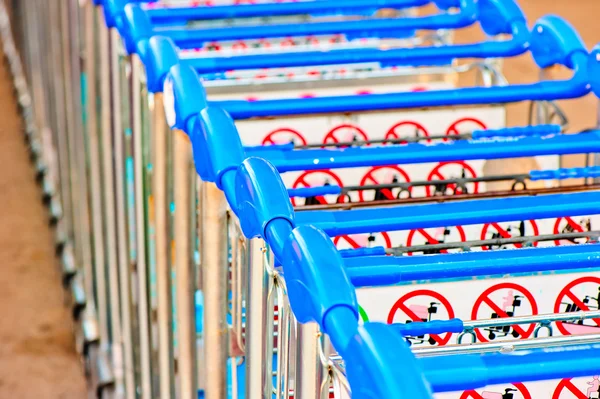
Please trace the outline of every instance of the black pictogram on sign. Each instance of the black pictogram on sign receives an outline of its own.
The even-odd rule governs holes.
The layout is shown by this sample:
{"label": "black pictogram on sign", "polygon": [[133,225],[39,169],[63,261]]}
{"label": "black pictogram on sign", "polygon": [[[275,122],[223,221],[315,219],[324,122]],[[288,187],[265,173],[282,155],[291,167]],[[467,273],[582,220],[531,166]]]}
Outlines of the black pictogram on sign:
{"label": "black pictogram on sign", "polygon": [[[565,287],[561,291],[557,297],[554,308],[554,313],[566,313],[584,311],[598,310],[600,298],[600,277],[588,276],[574,280]],[[564,335],[574,335],[590,333],[598,333],[600,328],[600,319],[593,319],[591,320],[582,320],[575,322],[556,322],[557,329]]]}
{"label": "black pictogram on sign", "polygon": [[[468,164],[462,161],[455,161],[451,162],[443,162],[438,164],[428,175],[427,180],[433,182],[437,180],[449,180],[459,178],[476,178],[477,175],[474,169]],[[426,186],[426,194],[428,197],[435,196],[469,194],[474,194],[478,193],[479,187],[479,182],[462,184],[458,183],[439,183]]]}
{"label": "black pictogram on sign", "polygon": [[279,145],[293,143],[296,145],[307,145],[308,143],[304,136],[296,130],[289,128],[280,128],[266,135],[262,142],[263,145]]}
{"label": "black pictogram on sign", "polygon": [[[426,245],[431,245],[447,243],[464,242],[466,241],[466,234],[462,226],[457,226],[453,227],[448,227],[421,229],[410,230],[407,239],[407,246]],[[443,253],[447,253],[447,250],[433,250],[429,251],[424,251],[424,254]],[[407,255],[413,255],[410,251]]]}
{"label": "black pictogram on sign", "polygon": [[[363,177],[360,182],[360,187],[376,185],[400,183],[410,183],[410,178],[407,172],[398,166],[381,166],[371,168]],[[359,191],[358,194],[360,202],[371,201],[392,200],[405,197],[402,194],[406,191],[406,197],[410,195],[411,188],[410,187],[405,190],[399,188],[389,189],[387,188],[372,190],[375,193],[364,191]]]}
{"label": "black pictogram on sign", "polygon": [[[533,219],[528,221],[496,223],[491,223],[485,224],[482,228],[480,239],[482,240],[499,239],[506,239],[520,237],[530,237],[539,235],[539,229],[537,224]],[[498,247],[493,245],[489,246],[482,246],[483,250],[507,248],[513,247],[518,248],[522,248],[523,244],[519,243],[505,245]],[[533,242],[533,246],[537,246],[537,242]]]}
{"label": "black pictogram on sign", "polygon": [[530,393],[524,385],[520,383],[515,383],[506,388],[494,389],[492,388],[486,389],[480,393],[474,390],[470,390],[463,392],[459,399],[533,399]]}
{"label": "black pictogram on sign", "polygon": [[[454,312],[450,303],[445,297],[435,291],[427,290],[417,290],[404,295],[398,299],[389,312],[387,320],[388,324],[397,323],[424,322],[435,320],[448,320],[454,318]],[[451,339],[452,333],[440,334],[442,335],[432,334],[428,336],[411,337],[407,337],[408,341],[412,344],[446,345]]]}
{"label": "black pictogram on sign", "polygon": [[[473,307],[471,318],[473,320],[484,319],[507,318],[513,317],[519,315],[538,315],[538,307],[534,297],[527,289],[517,284],[511,283],[500,283],[489,288],[482,293],[477,299]],[[479,329],[475,330],[478,339],[483,342],[488,342],[495,339],[507,337],[525,339],[530,337],[536,328],[536,324],[531,324],[526,329],[524,325],[509,325]]]}
{"label": "black pictogram on sign", "polygon": [[[584,218],[581,220],[579,222],[570,217],[566,217],[562,218],[558,218],[555,223],[553,230],[553,234],[580,233],[587,232],[592,230],[590,218]],[[589,240],[586,238],[578,238],[580,239],[562,240],[555,240],[555,245],[564,245],[584,243]]]}

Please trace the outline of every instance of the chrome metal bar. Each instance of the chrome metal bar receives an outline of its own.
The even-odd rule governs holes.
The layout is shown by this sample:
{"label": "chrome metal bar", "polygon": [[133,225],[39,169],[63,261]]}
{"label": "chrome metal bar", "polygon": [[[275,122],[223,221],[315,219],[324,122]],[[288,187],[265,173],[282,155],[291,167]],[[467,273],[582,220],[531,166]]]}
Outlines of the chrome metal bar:
{"label": "chrome metal bar", "polygon": [[271,371],[266,368],[270,354],[268,353],[266,336],[267,325],[272,321],[267,318],[268,297],[271,281],[268,271],[264,264],[266,251],[264,242],[257,239],[249,241],[247,293],[246,308],[245,342],[246,354],[246,377],[245,398],[267,399],[271,397],[272,393],[269,388],[271,384]]}
{"label": "chrome metal bar", "polygon": [[175,275],[176,307],[178,346],[178,366],[177,375],[179,382],[179,397],[183,399],[192,399],[197,397],[196,341],[195,308],[196,275],[193,260],[191,256],[191,226],[190,201],[192,193],[191,186],[190,164],[192,160],[191,145],[186,134],[181,131],[174,131],[173,144],[174,195],[175,203],[174,235],[175,239]]}
{"label": "chrome metal bar", "polygon": [[202,282],[204,297],[204,312],[203,331],[205,354],[205,399],[221,399],[227,397],[227,365],[229,341],[226,316],[228,311],[227,306],[228,278],[227,273],[229,266],[228,260],[227,219],[227,203],[223,193],[214,184],[204,183],[202,191],[202,241],[201,254]]}
{"label": "chrome metal bar", "polygon": [[297,345],[296,352],[298,355],[296,359],[295,372],[295,378],[294,399],[323,399],[328,398],[329,388],[324,368],[321,360],[319,348],[319,332],[318,325],[314,323],[301,324],[297,322],[296,326],[297,336]]}

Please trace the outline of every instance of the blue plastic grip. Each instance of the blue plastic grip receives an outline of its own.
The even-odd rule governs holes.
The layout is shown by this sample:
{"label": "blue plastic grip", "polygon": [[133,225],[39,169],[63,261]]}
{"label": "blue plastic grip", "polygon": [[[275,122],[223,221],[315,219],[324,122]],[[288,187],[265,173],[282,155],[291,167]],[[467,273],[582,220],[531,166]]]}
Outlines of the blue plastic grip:
{"label": "blue plastic grip", "polygon": [[200,111],[208,106],[205,89],[201,83],[198,76],[194,70],[181,64],[177,64],[170,69],[169,73],[164,81],[163,92],[167,122],[172,129],[186,130],[188,126],[188,122],[192,116],[197,115]]}
{"label": "blue plastic grip", "polygon": [[[349,340],[358,327],[358,305],[354,289],[345,271],[343,260],[330,238],[321,231],[311,226],[302,226],[293,230],[283,248],[283,267],[290,303],[297,319],[300,323],[317,322],[323,331],[329,335],[337,349],[342,352]],[[338,316],[348,312],[340,311],[340,307],[350,311],[352,319],[333,321]],[[334,331],[328,331],[328,327],[342,324],[346,326]],[[350,336],[346,337],[349,330]]]}
{"label": "blue plastic grip", "polygon": [[352,249],[340,249],[339,252],[343,258],[356,258],[370,256],[386,256],[386,251],[384,247],[380,246],[374,247],[364,247]]}
{"label": "blue plastic grip", "polygon": [[147,15],[139,5],[130,3],[125,5],[122,12],[122,17],[116,20],[119,24],[116,26],[119,28],[123,41],[125,49],[129,55],[137,52],[137,45],[139,41],[150,38],[153,34],[153,27]]}
{"label": "blue plastic grip", "polygon": [[245,159],[238,169],[235,182],[236,188],[237,212],[243,232],[247,238],[265,237],[267,225],[277,219],[284,220],[294,227],[294,211],[284,184],[279,174],[273,166],[263,159],[252,157]]}
{"label": "blue plastic grip", "polygon": [[390,326],[378,323],[368,323],[359,328],[357,333],[346,350],[342,355],[347,360],[346,365],[347,374],[351,387],[353,398],[368,399],[407,399],[431,399],[433,395],[419,362],[414,356],[402,336],[393,330]]}
{"label": "blue plastic grip", "polygon": [[494,36],[502,34],[509,34],[513,33],[513,26],[517,23],[526,24],[526,18],[520,6],[514,0],[479,0],[477,5],[479,13],[479,22],[482,29],[487,35]]}
{"label": "blue plastic grip", "polygon": [[596,167],[565,168],[551,170],[539,170],[530,172],[530,180],[534,181],[543,180],[561,180],[579,178],[596,178],[600,177],[600,167],[596,166]]}
{"label": "blue plastic grip", "polygon": [[534,60],[540,68],[544,68],[559,64],[565,65],[570,68],[574,67],[572,59],[575,53],[580,53],[587,56],[588,52],[582,39],[572,25],[562,18],[554,15],[549,15],[540,18],[532,29],[530,49]]}
{"label": "blue plastic grip", "polygon": [[193,133],[189,134],[192,142],[195,163],[199,174],[203,180],[216,183],[217,187],[222,190],[224,189],[222,179],[225,173],[236,170],[245,158],[244,150],[233,120],[222,108],[210,106],[201,111],[194,126]]}
{"label": "blue plastic grip", "polygon": [[543,125],[516,127],[510,127],[497,129],[479,130],[472,131],[472,138],[477,139],[501,137],[519,137],[542,136],[552,135],[561,133],[562,129],[561,125],[551,124],[543,124]]}
{"label": "blue plastic grip", "polygon": [[290,197],[297,197],[304,198],[316,196],[329,195],[339,195],[342,191],[341,187],[334,185],[329,186],[305,187],[302,188],[288,189],[288,193]]}
{"label": "blue plastic grip", "polygon": [[[164,84],[164,80],[172,67],[178,64],[179,60],[176,48],[171,39],[161,36],[154,36],[147,40],[143,40],[138,43],[138,51],[141,60],[144,65],[146,73],[147,88],[150,93],[162,92]],[[139,50],[143,47],[144,51]]]}
{"label": "blue plastic grip", "polygon": [[420,336],[428,334],[460,333],[464,332],[464,325],[462,320],[455,318],[456,319],[444,320],[440,320],[425,322],[416,322],[405,324],[393,324],[393,326],[398,332],[404,336]]}
{"label": "blue plastic grip", "polygon": [[594,93],[598,97],[600,97],[600,45],[597,45],[592,51],[588,59],[588,71],[591,87]]}

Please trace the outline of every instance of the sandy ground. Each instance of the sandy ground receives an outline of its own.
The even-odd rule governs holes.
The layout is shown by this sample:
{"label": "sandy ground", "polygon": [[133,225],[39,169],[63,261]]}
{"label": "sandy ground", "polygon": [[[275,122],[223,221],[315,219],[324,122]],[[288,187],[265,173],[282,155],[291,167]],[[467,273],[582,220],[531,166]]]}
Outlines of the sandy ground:
{"label": "sandy ground", "polygon": [[[9,398],[58,398],[65,399],[85,397],[85,385],[80,363],[75,353],[69,315],[63,305],[63,295],[53,245],[53,236],[46,223],[47,217],[45,208],[41,205],[39,188],[34,184],[33,173],[22,137],[21,128],[6,69],[0,64],[0,159],[3,167],[0,172],[0,268],[0,399]],[[554,13],[568,18],[580,31],[588,47],[600,41],[600,33],[597,29],[597,17],[600,13],[600,0],[576,0],[572,2],[543,0],[521,0],[531,23],[543,14]],[[582,100],[562,103],[570,118],[572,129],[586,128],[595,125],[596,111],[596,100],[591,96]],[[511,82],[528,82],[538,78],[529,55],[506,63],[506,74]],[[509,117],[511,124],[524,123],[526,114],[523,107],[510,106]],[[477,35],[477,28],[461,33],[459,41],[473,40]],[[559,75],[569,75],[561,71]]]}

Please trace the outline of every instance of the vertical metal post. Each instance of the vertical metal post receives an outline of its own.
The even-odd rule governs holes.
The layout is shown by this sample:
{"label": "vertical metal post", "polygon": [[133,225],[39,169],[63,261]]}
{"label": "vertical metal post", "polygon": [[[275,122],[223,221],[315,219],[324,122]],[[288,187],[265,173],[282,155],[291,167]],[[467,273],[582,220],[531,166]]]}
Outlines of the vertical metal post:
{"label": "vertical metal post", "polygon": [[323,399],[328,398],[329,388],[326,383],[325,372],[324,368],[322,364],[319,349],[319,332],[318,325],[314,323],[301,324],[297,323],[297,340],[295,376],[295,382],[294,399]]}
{"label": "vertical metal post", "polygon": [[96,18],[96,10],[92,2],[87,2],[84,12],[85,18],[85,72],[87,80],[86,91],[86,103],[87,107],[85,133],[87,137],[87,151],[89,158],[89,178],[91,187],[89,194],[91,202],[92,218],[93,253],[95,300],[98,311],[98,317],[100,332],[101,344],[109,343],[108,320],[108,309],[105,261],[105,246],[103,228],[102,185],[100,167],[100,150],[97,109],[98,93],[97,81],[98,77],[96,46],[96,34],[95,30]]}
{"label": "vertical metal post", "polygon": [[168,127],[164,110],[162,93],[155,93],[151,110],[152,116],[152,124],[151,133],[153,137],[154,148],[153,167],[154,209],[154,229],[156,248],[157,317],[158,331],[158,363],[160,390],[160,399],[166,399],[175,398],[174,383],[174,369],[172,302],[171,298],[172,284],[171,271],[169,259],[169,204],[167,190],[167,157],[168,147],[167,138],[171,133]]}
{"label": "vertical metal post", "polygon": [[132,115],[133,139],[135,207],[136,234],[135,243],[137,259],[136,265],[137,279],[137,299],[139,324],[138,329],[140,341],[141,389],[141,398],[153,398],[152,385],[152,380],[150,331],[148,279],[148,272],[146,238],[146,193],[144,188],[145,180],[145,160],[143,130],[141,124],[142,101],[138,83],[143,77],[143,66],[140,59],[136,55],[132,55],[132,65],[130,82],[133,82],[133,88],[131,92],[132,100]]}
{"label": "vertical metal post", "polygon": [[203,332],[205,352],[205,368],[206,372],[205,381],[206,386],[205,399],[221,399],[227,397],[227,365],[229,341],[229,332],[226,318],[227,312],[228,272],[227,203],[223,192],[213,184],[206,183],[203,188],[202,209],[202,240],[201,255],[202,281],[204,297],[204,313]]}
{"label": "vertical metal post", "polygon": [[116,209],[116,233],[118,253],[119,286],[120,296],[120,311],[121,315],[124,359],[125,395],[126,399],[135,399],[137,386],[135,370],[134,351],[134,337],[132,323],[133,314],[131,261],[135,258],[131,254],[131,247],[134,243],[130,242],[128,234],[129,224],[129,219],[126,190],[127,186],[126,169],[125,142],[128,136],[125,120],[129,119],[127,114],[128,108],[127,83],[124,74],[124,67],[121,63],[126,58],[121,55],[121,40],[119,34],[115,29],[111,29],[110,34],[111,58],[111,81],[112,85],[111,94],[113,107],[112,118],[114,133],[115,189]]}
{"label": "vertical metal post", "polygon": [[190,202],[192,195],[190,165],[192,161],[191,144],[187,136],[183,131],[175,130],[173,138],[173,159],[175,216],[174,223],[175,252],[176,304],[178,347],[178,378],[180,387],[178,394],[181,399],[192,399],[197,397],[198,393],[196,357],[195,295],[196,287],[196,276],[192,254],[191,226],[192,218]]}
{"label": "vertical metal post", "polygon": [[249,266],[247,283],[245,343],[246,353],[245,365],[246,369],[246,377],[245,398],[251,398],[264,399],[272,397],[271,385],[272,371],[266,365],[270,363],[269,358],[273,356],[268,351],[268,324],[274,321],[268,319],[268,295],[270,291],[271,280],[267,269],[264,264],[265,254],[265,245],[263,241],[255,239],[250,241],[248,251]]}

